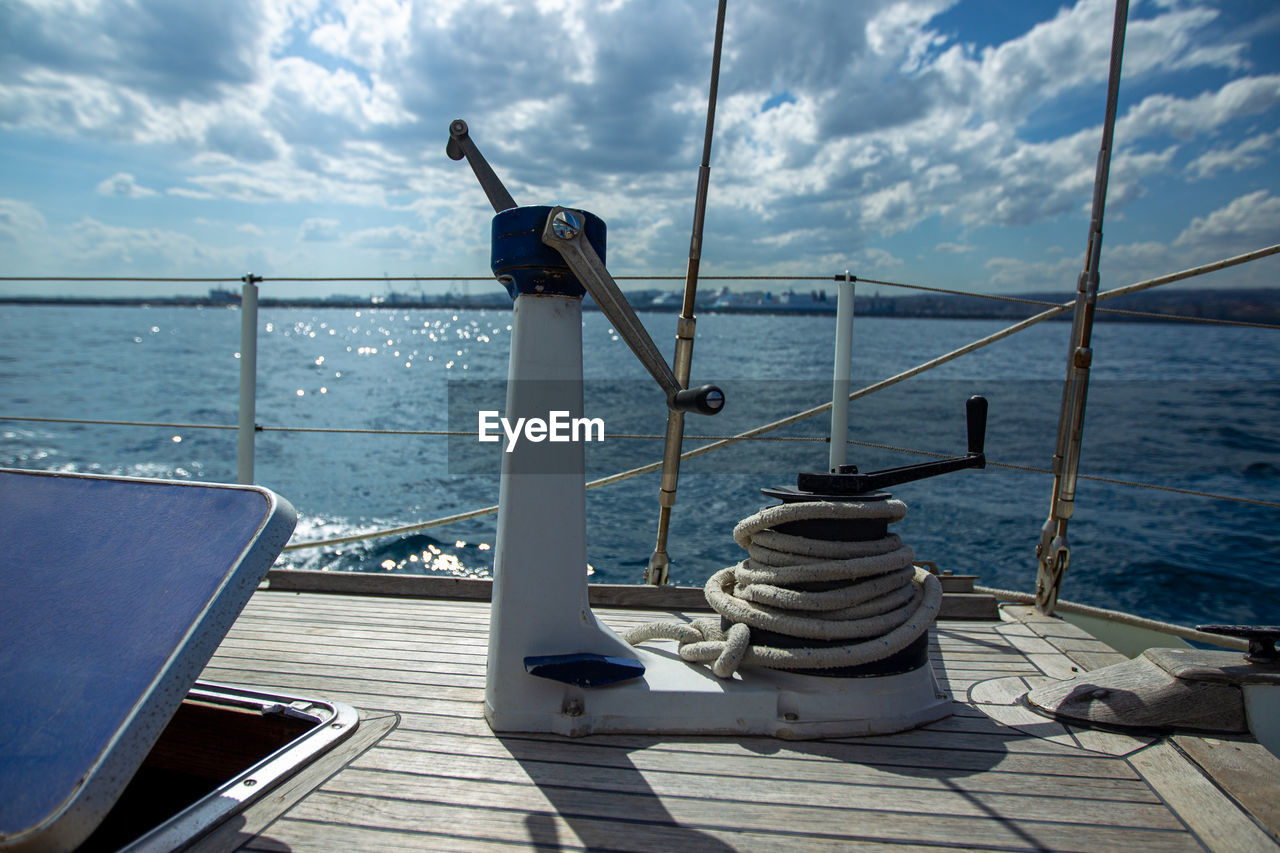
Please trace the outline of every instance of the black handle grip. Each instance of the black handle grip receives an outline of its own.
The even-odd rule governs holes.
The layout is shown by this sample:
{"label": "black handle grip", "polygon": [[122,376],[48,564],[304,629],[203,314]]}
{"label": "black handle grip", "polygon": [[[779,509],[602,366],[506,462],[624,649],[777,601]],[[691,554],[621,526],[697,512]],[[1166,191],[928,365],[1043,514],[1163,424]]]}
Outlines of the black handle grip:
{"label": "black handle grip", "polygon": [[446,153],[449,158],[456,161],[461,160],[466,156],[465,150],[460,143],[460,139],[469,136],[469,127],[463,119],[455,119],[450,126],[450,137],[446,145]]}
{"label": "black handle grip", "polygon": [[985,434],[988,406],[986,398],[979,396],[973,396],[966,401],[966,413],[968,444],[968,454],[984,454]]}
{"label": "black handle grip", "polygon": [[713,415],[718,413],[724,408],[725,396],[722,390],[713,385],[704,385],[697,387],[679,391],[674,395],[669,405],[673,410]]}

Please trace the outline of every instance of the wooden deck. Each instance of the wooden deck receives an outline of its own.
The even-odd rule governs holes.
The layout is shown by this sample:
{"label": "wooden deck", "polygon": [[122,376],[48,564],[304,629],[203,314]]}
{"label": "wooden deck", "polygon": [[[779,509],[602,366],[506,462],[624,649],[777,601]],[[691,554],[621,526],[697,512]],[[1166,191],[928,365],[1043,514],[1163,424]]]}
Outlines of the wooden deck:
{"label": "wooden deck", "polygon": [[[1072,671],[1120,659],[1103,644],[1063,622],[1039,619],[1026,608],[1007,608],[1003,622],[943,621],[933,631],[934,671],[960,701],[952,718],[900,735],[799,742],[757,738],[598,736],[576,740],[547,735],[493,735],[482,718],[488,604],[483,602],[423,600],[265,591],[257,593],[203,674],[209,680],[274,687],[346,702],[362,710],[362,724],[347,746],[207,840],[205,848],[280,851],[470,850],[508,848],[680,851],[874,849],[1123,850],[1280,850],[1258,821],[1275,795],[1263,791],[1253,818],[1186,754],[1194,749],[1257,758],[1246,745],[1195,738],[1193,748],[1114,735],[1070,732],[1011,703],[1028,679],[1070,677]],[[670,613],[596,609],[605,621],[619,627]]]}

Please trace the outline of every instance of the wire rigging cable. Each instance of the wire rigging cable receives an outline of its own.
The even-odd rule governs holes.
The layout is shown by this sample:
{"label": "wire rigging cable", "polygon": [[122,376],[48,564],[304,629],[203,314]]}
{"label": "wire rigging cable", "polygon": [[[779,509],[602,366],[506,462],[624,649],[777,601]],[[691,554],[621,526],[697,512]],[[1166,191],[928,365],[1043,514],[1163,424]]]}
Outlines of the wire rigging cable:
{"label": "wire rigging cable", "polygon": [[[849,401],[864,397],[996,342],[1070,310],[1074,302],[1060,303],[999,331],[850,394]],[[1180,281],[1280,253],[1280,243],[1255,251],[1098,293],[1099,301]],[[414,532],[496,513],[499,507],[494,505],[413,524],[345,536],[288,544],[285,551],[324,547]],[[681,462],[741,441],[761,439],[765,434],[828,411],[832,403],[826,403],[680,453]],[[162,427],[192,429],[236,429],[228,425],[166,423],[131,421],[0,416],[0,420],[33,422]],[[1280,508],[1280,503],[1084,475],[1080,478],[1220,500]],[[260,427],[259,430],[331,432],[344,432],[366,434],[458,435],[451,431],[413,430],[379,430],[323,428]],[[586,489],[598,488],[658,470],[663,462],[657,461],[588,482]],[[0,277],[0,281],[193,281],[197,279],[103,279]],[[1043,473],[1043,469],[989,462],[992,466]],[[877,284],[907,287],[915,286],[862,279]],[[777,279],[798,277],[758,276],[743,279]],[[198,279],[204,281],[228,281],[233,279]],[[707,278],[729,278],[721,276],[703,276]],[[461,281],[467,277],[452,277]]]}
{"label": "wire rigging cable", "polygon": [[[492,276],[444,275],[416,275],[412,276],[358,276],[344,277],[254,276],[260,284],[283,283],[359,283],[492,282]],[[221,277],[21,276],[0,276],[0,282],[83,283],[230,283],[244,280],[242,275]],[[893,288],[1032,306],[1052,307],[1057,304],[1050,301],[859,277],[858,282]],[[1280,243],[1211,264],[1188,269],[1170,276],[1151,280],[1157,284],[1165,284],[1194,277],[1280,253]],[[1163,320],[1195,322],[1204,324],[1279,329],[1279,325],[1185,315],[1100,308],[1099,313]],[[717,275],[700,274],[700,279],[707,281],[777,282],[830,281],[831,275],[792,275],[786,274],[752,275],[731,274]],[[617,281],[684,281],[687,276],[667,275],[614,275]],[[369,305],[370,308],[400,309],[415,306],[401,305]]]}

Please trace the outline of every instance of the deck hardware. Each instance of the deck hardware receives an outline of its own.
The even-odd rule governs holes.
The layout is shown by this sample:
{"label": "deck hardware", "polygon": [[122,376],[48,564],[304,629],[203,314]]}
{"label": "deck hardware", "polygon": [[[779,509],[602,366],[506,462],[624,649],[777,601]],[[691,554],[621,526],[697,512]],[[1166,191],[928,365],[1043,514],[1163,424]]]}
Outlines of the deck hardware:
{"label": "deck hardware", "polygon": [[[862,678],[812,678],[765,668],[749,668],[730,678],[714,678],[667,651],[636,648],[598,620],[590,607],[586,583],[585,460],[582,445],[522,442],[502,459],[485,693],[485,719],[497,732],[550,732],[574,736],[608,732],[767,735],[791,739],[889,733],[929,723],[950,714],[950,701],[937,698],[938,686],[929,666],[918,664],[874,672],[874,684]],[[714,385],[686,388],[693,329],[692,317],[681,317],[675,367],[666,362],[605,267],[605,222],[585,210],[543,206],[509,207],[486,182],[489,171],[460,124],[455,122],[446,152],[455,159],[468,157],[493,205],[491,269],[514,299],[505,416],[510,421],[564,410],[571,419],[583,413],[582,301],[587,291],[666,394],[670,425],[690,410],[712,415],[724,409],[725,395]],[[659,503],[668,510],[674,501],[673,467],[664,471]],[[618,659],[601,674],[588,663],[564,664],[570,656],[587,656],[586,660]],[[795,706],[796,722],[785,722],[778,717],[780,696]],[[928,574],[935,588],[924,596],[931,614],[942,597],[937,580]],[[663,455],[679,454],[679,431],[672,445],[670,430]],[[546,650],[565,651],[549,664],[535,660]],[[591,709],[586,709],[579,692],[593,686]],[[913,646],[928,664],[926,642]]]}
{"label": "deck hardware", "polygon": [[[880,489],[960,470],[985,467],[986,398],[975,396],[966,400],[967,454],[958,457],[864,474],[851,465],[841,465],[836,472],[800,472],[796,487],[762,488],[762,494],[782,501],[739,523],[733,537],[756,559],[754,536],[796,538],[806,543],[797,547],[770,540],[768,550],[785,554],[782,563],[748,561],[714,574],[705,588],[708,601],[721,616],[717,623],[696,622],[691,629],[663,622],[635,629],[626,638],[637,643],[656,637],[680,640],[682,658],[708,662],[719,678],[730,677],[742,661],[814,676],[855,679],[911,673],[928,667],[928,630],[942,597],[936,566],[915,565],[914,556],[887,528],[906,513],[905,505]],[[873,599],[882,602],[892,599],[884,608],[844,613]],[[748,627],[750,640],[735,641],[732,631]],[[787,565],[790,581],[774,571],[774,565]]]}
{"label": "deck hardware", "polygon": [[580,213],[556,206],[549,215],[542,234],[542,242],[560,254],[579,282],[592,297],[619,334],[666,395],[668,408],[674,411],[714,415],[723,409],[725,397],[722,391],[712,384],[688,389],[661,354],[640,320],[588,240],[584,239]]}
{"label": "deck hardware", "polygon": [[256,397],[258,298],[258,283],[264,280],[261,276],[248,273],[241,278],[243,283],[240,303],[241,323],[238,423],[237,444],[237,482],[242,485],[251,485],[254,481],[255,451],[255,434],[262,429],[255,421]]}
{"label": "deck hardware", "polygon": [[928,633],[941,605],[943,587],[936,567],[916,564],[912,550],[887,528],[906,514],[906,505],[879,489],[965,469],[985,467],[986,398],[975,396],[966,401],[967,454],[949,459],[864,474],[851,465],[841,465],[836,472],[800,472],[796,487],[762,488],[762,494],[782,501],[739,522],[732,535],[750,557],[711,576],[705,587],[706,599],[720,617],[683,622],[660,621],[631,628],[623,637],[635,645],[654,640],[676,641],[681,659],[706,664],[721,681],[737,676],[742,666],[851,682],[867,679],[869,693],[889,678],[915,679],[913,697],[902,705],[916,715],[913,721],[878,731],[898,731],[949,715],[948,701],[928,666]]}
{"label": "deck hardware", "polygon": [[468,124],[463,119],[455,119],[450,126],[450,137],[446,146],[447,156],[454,160],[466,159],[494,209],[497,213],[517,207],[516,203],[470,138]]}
{"label": "deck hardware", "polygon": [[582,219],[572,210],[560,210],[553,215],[551,227],[557,237],[567,240],[573,239],[580,232],[582,225]]}
{"label": "deck hardware", "polygon": [[[0,801],[4,802],[0,847],[6,849],[117,849],[144,833],[133,849],[176,850],[270,792],[273,787],[346,737],[356,727],[357,713],[349,707],[275,692],[195,681],[293,532],[297,514],[283,498],[258,487],[46,472],[0,470],[5,536],[4,595],[0,597],[0,645],[16,660],[41,660],[43,665],[5,673],[5,701],[14,708],[0,776]],[[195,775],[217,784],[200,792],[188,785]],[[49,607],[50,591],[75,590],[58,596],[57,607]],[[335,720],[347,724],[342,731],[328,729]],[[195,751],[200,761],[178,763]],[[154,796],[161,788],[175,798]]]}
{"label": "deck hardware", "polygon": [[1092,357],[1091,340],[1100,279],[1099,268],[1103,234],[1103,225],[1123,57],[1129,0],[1116,0],[1113,24],[1108,85],[1102,137],[1096,164],[1091,214],[1083,269],[1078,277],[1066,371],[1061,400],[1055,446],[1051,467],[1054,472],[1053,490],[1048,516],[1042,527],[1037,549],[1036,609],[1046,615],[1053,615],[1064,575],[1070,566],[1071,552],[1067,531],[1074,510]]}
{"label": "deck hardware", "polygon": [[1280,639],[1280,626],[1210,625],[1198,625],[1197,630],[1245,639],[1250,644],[1244,659],[1252,663],[1271,665],[1280,664],[1280,652],[1277,651],[1276,644]]}
{"label": "deck hardware", "polygon": [[837,308],[832,387],[832,402],[829,437],[829,471],[836,472],[847,462],[847,448],[852,370],[852,357],[856,278],[847,270],[843,279],[837,278]]}
{"label": "deck hardware", "polygon": [[[695,308],[703,238],[703,232],[710,177],[710,166],[720,67],[726,15],[727,0],[718,0],[703,145],[695,196],[694,213],[681,311],[677,323],[676,342],[673,364],[678,383],[683,387],[689,384],[696,325]],[[676,500],[684,429],[684,411],[677,409],[668,410],[659,487],[659,513],[655,545],[644,574],[645,584],[661,586],[668,583],[670,562],[667,547],[671,512]]]}
{"label": "deck hardware", "polygon": [[584,688],[600,687],[641,677],[645,671],[645,666],[637,659],[587,653],[576,653],[559,655],[529,656],[524,658],[525,671],[532,675]]}
{"label": "deck hardware", "polygon": [[833,473],[801,472],[797,479],[797,490],[783,489],[766,490],[764,494],[784,500],[848,500],[856,495],[865,500],[882,489],[969,468],[985,468],[985,434],[988,405],[987,400],[980,396],[972,396],[966,403],[967,451],[964,455],[936,461],[892,468],[870,473],[859,473],[856,466],[845,465]]}

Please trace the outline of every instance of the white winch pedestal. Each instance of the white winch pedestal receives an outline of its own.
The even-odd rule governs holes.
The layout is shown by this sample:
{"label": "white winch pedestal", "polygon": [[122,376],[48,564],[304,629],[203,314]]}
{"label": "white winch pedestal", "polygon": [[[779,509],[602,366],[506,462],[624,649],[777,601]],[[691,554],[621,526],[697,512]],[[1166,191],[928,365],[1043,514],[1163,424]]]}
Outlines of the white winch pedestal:
{"label": "white winch pedestal", "polygon": [[[634,648],[594,617],[587,595],[585,512],[585,461],[583,444],[534,439],[527,431],[502,458],[485,702],[485,717],[497,732],[546,732],[577,736],[603,732],[758,735],[794,738],[885,733],[911,728],[949,715],[950,699],[938,686],[928,663],[901,674],[863,678],[819,677],[743,666],[728,680],[680,658],[672,641],[647,649]],[[446,152],[453,160],[467,159],[494,208],[491,268],[515,300],[505,419],[512,425],[520,418],[567,422],[583,417],[582,300],[587,290],[665,393],[671,409],[714,414],[724,405],[723,393],[716,387],[684,388],[662,356],[604,266],[606,224],[590,213],[556,207],[518,207],[477,149],[463,120],[452,122]]]}
{"label": "white winch pedestal", "polygon": [[[587,596],[585,510],[585,466],[583,445],[520,441],[503,457],[484,715],[498,732],[546,732],[577,736],[595,733],[645,733],[766,735],[792,739],[896,732],[948,716],[951,698],[939,687],[929,665],[898,675],[858,678],[827,678],[744,666],[730,679],[716,678],[708,668],[682,661],[673,642],[659,642],[645,649],[631,647],[593,615]],[[570,418],[582,417],[581,297],[522,293],[515,299],[506,418],[533,417],[547,419],[552,411],[568,411]],[[638,660],[644,667],[643,677],[602,686],[584,687],[530,674],[525,668],[528,657],[591,654]]]}

